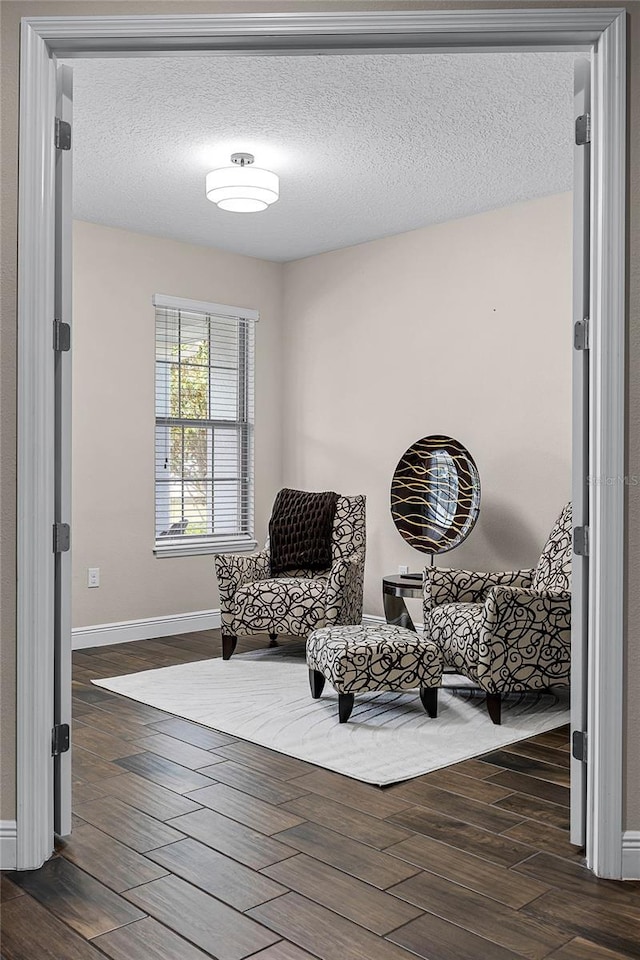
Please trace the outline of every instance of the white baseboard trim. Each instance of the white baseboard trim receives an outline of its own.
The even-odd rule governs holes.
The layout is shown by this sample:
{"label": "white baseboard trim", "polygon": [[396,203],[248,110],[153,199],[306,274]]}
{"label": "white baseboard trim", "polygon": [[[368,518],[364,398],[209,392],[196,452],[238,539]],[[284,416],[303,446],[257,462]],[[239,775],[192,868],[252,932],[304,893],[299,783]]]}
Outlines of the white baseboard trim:
{"label": "white baseboard trim", "polygon": [[0,870],[15,870],[17,865],[17,826],[15,820],[0,820]]}
{"label": "white baseboard trim", "polygon": [[622,878],[626,880],[640,880],[640,831],[627,831],[623,834],[622,851]]}
{"label": "white baseboard trim", "polygon": [[[386,618],[378,615],[370,615],[364,614],[362,620],[363,626],[377,627],[383,625],[387,625]],[[423,623],[419,622],[414,624],[417,632],[421,633],[423,630]]]}
{"label": "white baseboard trim", "polygon": [[[157,638],[203,630],[219,629],[221,622],[220,609],[214,609],[142,619],[72,628],[72,649],[80,649]],[[376,615],[364,615],[362,622],[365,626],[378,626],[385,625],[387,621],[384,617]],[[423,624],[417,623],[415,629],[422,632]]]}
{"label": "white baseboard trim", "polygon": [[221,624],[220,609],[215,609],[134,620],[74,628],[72,632],[72,649],[77,649],[151,639],[192,632],[219,628]]}

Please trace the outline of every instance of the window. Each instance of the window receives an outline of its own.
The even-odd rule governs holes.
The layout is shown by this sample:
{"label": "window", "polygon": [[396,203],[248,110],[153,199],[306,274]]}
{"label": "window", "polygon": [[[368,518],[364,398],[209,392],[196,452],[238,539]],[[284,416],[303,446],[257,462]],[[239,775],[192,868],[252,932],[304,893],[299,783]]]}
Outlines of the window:
{"label": "window", "polygon": [[154,299],[156,324],[155,553],[161,557],[255,548],[253,529],[253,438],[254,326],[259,314],[252,310],[156,295]]}

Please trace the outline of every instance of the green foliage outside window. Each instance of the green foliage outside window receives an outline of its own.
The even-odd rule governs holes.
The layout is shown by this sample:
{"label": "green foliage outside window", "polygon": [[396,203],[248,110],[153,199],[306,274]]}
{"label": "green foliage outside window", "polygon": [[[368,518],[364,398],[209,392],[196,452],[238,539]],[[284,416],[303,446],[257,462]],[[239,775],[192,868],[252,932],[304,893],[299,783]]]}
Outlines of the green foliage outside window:
{"label": "green foliage outside window", "polygon": [[[170,454],[171,475],[184,480],[184,518],[190,522],[186,533],[193,536],[210,533],[207,524],[207,479],[209,479],[209,447],[212,442],[211,430],[207,428],[191,427],[172,427],[171,431]],[[188,359],[182,358],[182,363],[172,365],[170,383],[170,416],[174,418],[200,420],[209,418],[209,386],[208,341],[201,341],[195,349],[190,345]],[[183,505],[180,496],[172,497],[172,517],[179,521],[183,518]]]}

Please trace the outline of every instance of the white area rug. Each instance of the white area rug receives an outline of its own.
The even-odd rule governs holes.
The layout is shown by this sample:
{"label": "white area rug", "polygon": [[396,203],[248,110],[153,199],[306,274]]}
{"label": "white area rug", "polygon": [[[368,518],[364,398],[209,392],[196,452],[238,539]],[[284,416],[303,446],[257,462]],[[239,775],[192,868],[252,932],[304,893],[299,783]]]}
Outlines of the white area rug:
{"label": "white area rug", "polygon": [[483,696],[469,691],[440,690],[438,719],[430,719],[423,709],[417,692],[357,695],[349,723],[338,724],[337,695],[327,682],[321,700],[313,700],[309,693],[308,674],[302,650],[292,643],[279,648],[238,655],[226,662],[219,658],[167,667],[92,682],[100,686],[167,712],[368,783],[384,785],[408,779],[555,728],[569,721],[568,697],[563,691],[559,698],[549,695],[508,698],[503,704],[502,726],[493,725],[487,713]]}

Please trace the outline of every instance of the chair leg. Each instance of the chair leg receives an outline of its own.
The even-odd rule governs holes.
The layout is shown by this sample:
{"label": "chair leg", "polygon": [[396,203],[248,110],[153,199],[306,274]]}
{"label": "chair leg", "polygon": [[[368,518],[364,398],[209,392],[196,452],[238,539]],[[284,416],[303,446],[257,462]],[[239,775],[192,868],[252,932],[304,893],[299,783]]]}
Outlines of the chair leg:
{"label": "chair leg", "polygon": [[317,699],[321,696],[325,683],[325,678],[322,673],[311,668],[309,671],[309,680],[312,698]]}
{"label": "chair leg", "polygon": [[269,647],[274,647],[278,645],[277,642],[278,634],[276,633],[269,633],[270,642]]}
{"label": "chair leg", "polygon": [[231,657],[237,645],[237,636],[233,635],[228,635],[222,634],[222,642],[223,660],[229,660]]}
{"label": "chair leg", "polygon": [[486,699],[487,709],[492,722],[496,725],[501,725],[501,693],[487,693]]}
{"label": "chair leg", "polygon": [[339,694],[338,697],[339,723],[346,723],[351,715],[354,703],[354,694]]}
{"label": "chair leg", "polygon": [[438,687],[432,688],[420,688],[420,698],[427,714],[432,718],[436,718],[438,709]]}

